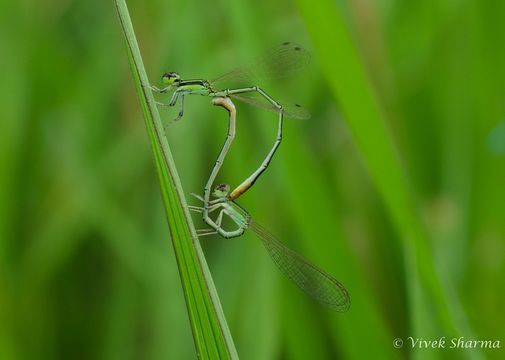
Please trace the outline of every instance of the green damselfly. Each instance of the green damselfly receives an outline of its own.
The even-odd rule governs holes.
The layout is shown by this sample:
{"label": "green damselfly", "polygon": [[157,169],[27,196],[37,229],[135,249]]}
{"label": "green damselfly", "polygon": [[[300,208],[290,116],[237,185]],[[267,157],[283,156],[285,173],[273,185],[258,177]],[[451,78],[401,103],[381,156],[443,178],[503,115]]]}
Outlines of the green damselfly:
{"label": "green damselfly", "polygon": [[[285,42],[280,45],[272,48],[267,51],[258,59],[249,65],[237,68],[212,80],[200,79],[182,79],[180,74],[176,72],[167,72],[162,75],[161,80],[165,87],[160,88],[152,86],[153,91],[164,93],[174,90],[171,98],[168,104],[157,102],[157,104],[163,106],[175,106],[180,98],[180,111],[174,122],[183,117],[184,111],[184,100],[186,95],[199,95],[213,97],[224,97],[229,96],[245,103],[271,111],[296,119],[310,119],[310,113],[298,104],[291,105],[277,101],[256,84],[259,81],[267,79],[276,80],[287,77],[306,65],[310,59],[310,54],[301,46],[292,42]],[[217,86],[220,83],[246,84],[249,86],[243,87],[223,89]],[[262,98],[252,98],[245,94],[257,93]]]}
{"label": "green damselfly", "polygon": [[[214,105],[221,106],[229,111],[229,123],[227,136],[206,184],[203,197],[191,194],[204,203],[202,206],[189,206],[189,209],[201,213],[204,221],[211,228],[197,231],[199,236],[218,234],[225,238],[231,238],[241,236],[247,229],[251,229],[261,240],[270,256],[278,268],[301,289],[317,301],[330,308],[337,311],[346,311],[350,305],[350,300],[348,292],[340,282],[286,246],[262,226],[252,220],[248,212],[234,201],[238,196],[232,194],[236,192],[241,194],[250,187],[260,173],[256,172],[232,192],[228,184],[221,184],[216,187],[213,193],[214,199],[210,199],[210,191],[224,161],[226,155],[233,141],[235,134],[236,110],[230,98],[226,97],[216,97],[212,100]],[[222,227],[225,216],[238,226],[232,230],[227,230]],[[265,161],[262,168],[265,169],[273,154],[273,149]],[[210,216],[218,212],[216,218]]]}

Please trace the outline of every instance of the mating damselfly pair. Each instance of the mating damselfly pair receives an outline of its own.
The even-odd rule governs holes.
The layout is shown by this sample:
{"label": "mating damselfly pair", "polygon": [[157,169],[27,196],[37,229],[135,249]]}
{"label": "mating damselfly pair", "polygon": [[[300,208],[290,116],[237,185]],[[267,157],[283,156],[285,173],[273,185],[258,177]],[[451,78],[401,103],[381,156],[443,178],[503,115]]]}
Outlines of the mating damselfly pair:
{"label": "mating damselfly pair", "polygon": [[[238,68],[211,81],[200,79],[183,80],[177,72],[167,72],[162,76],[163,88],[152,87],[153,90],[162,94],[174,90],[169,103],[156,103],[162,106],[174,106],[180,101],[180,112],[174,121],[180,120],[184,114],[184,100],[186,95],[199,95],[212,97],[213,104],[225,108],[229,114],[228,131],[224,143],[205,186],[203,196],[191,194],[202,202],[202,206],[189,206],[190,210],[201,213],[204,221],[210,228],[197,231],[199,236],[218,234],[226,238],[241,236],[247,229],[252,230],[262,242],[276,266],[303,291],[322,304],[336,311],[346,311],[350,305],[349,293],[340,282],[286,246],[262,226],[255,222],[246,210],[235,201],[247,191],[266,170],[281,142],[284,116],[297,119],[309,119],[310,113],[298,104],[290,105],[278,101],[254,83],[262,79],[279,79],[289,75],[308,63],[310,57],[309,53],[296,43],[286,42],[279,46],[271,49],[251,65]],[[250,176],[231,192],[229,184],[218,184],[211,194],[212,187],[235,137],[236,123],[236,109],[231,99],[235,99],[278,114],[278,124],[276,137],[273,146],[258,169],[253,172]],[[236,82],[249,85],[245,87],[230,88],[223,90],[217,88],[215,84],[222,82]],[[226,216],[237,227],[231,230],[225,229],[222,222]],[[256,93],[259,97],[249,97]]]}

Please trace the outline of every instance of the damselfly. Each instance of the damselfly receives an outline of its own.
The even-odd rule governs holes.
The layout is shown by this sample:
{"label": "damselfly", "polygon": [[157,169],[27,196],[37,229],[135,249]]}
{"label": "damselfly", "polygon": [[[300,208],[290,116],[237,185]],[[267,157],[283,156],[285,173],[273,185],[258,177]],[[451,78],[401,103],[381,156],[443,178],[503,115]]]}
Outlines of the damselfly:
{"label": "damselfly", "polygon": [[[210,190],[218,174],[235,135],[236,110],[230,98],[217,97],[212,100],[214,105],[221,106],[229,111],[229,123],[227,136],[206,184],[203,197],[191,194],[204,203],[202,206],[189,206],[190,210],[201,212],[204,221],[211,228],[197,231],[199,236],[218,234],[226,238],[241,236],[247,229],[251,229],[262,241],[268,253],[278,268],[291,280],[310,296],[319,302],[336,311],[346,311],[350,305],[350,301],[348,293],[344,286],[337,280],[286,246],[262,226],[252,220],[248,212],[234,201],[238,196],[232,193],[242,194],[245,190],[249,189],[261,172],[256,172],[232,192],[230,194],[230,186],[226,184],[221,184],[216,187],[213,193],[214,199],[210,200]],[[226,230],[223,226],[223,221],[225,217],[229,218],[237,227],[231,230]],[[273,149],[261,168],[265,169],[273,154]]]}
{"label": "damselfly", "polygon": [[[176,72],[166,72],[161,79],[164,87],[160,88],[152,86],[153,91],[163,93],[174,90],[171,98],[168,104],[157,102],[157,104],[163,106],[175,106],[180,98],[180,109],[175,121],[179,120],[184,115],[184,100],[186,95],[199,95],[213,97],[224,97],[229,96],[254,106],[269,110],[294,119],[310,119],[310,113],[298,104],[291,105],[277,101],[258,86],[257,82],[265,79],[278,80],[288,76],[307,64],[310,58],[310,54],[298,44],[291,42],[285,42],[280,45],[270,49],[258,59],[247,66],[239,67],[212,80],[200,79],[182,79],[180,74]],[[244,87],[223,89],[217,86],[219,83],[248,84]],[[256,93],[264,99],[248,97],[250,93]]]}

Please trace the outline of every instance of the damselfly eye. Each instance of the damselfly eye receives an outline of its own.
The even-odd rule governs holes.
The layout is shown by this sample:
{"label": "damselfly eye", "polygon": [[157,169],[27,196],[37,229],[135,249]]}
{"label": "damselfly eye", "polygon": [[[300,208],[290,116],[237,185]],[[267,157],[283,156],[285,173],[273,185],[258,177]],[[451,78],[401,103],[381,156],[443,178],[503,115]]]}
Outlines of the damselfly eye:
{"label": "damselfly eye", "polygon": [[176,77],[176,73],[172,72],[167,72],[163,74],[162,78],[174,78]]}

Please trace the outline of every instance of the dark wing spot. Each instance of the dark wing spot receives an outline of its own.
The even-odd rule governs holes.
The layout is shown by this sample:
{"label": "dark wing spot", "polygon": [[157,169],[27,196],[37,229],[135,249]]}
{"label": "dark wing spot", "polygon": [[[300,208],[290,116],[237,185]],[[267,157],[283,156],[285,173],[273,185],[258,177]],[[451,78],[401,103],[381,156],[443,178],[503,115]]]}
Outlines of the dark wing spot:
{"label": "dark wing spot", "polygon": [[286,45],[285,46],[290,44],[290,42],[283,42],[282,45]]}
{"label": "dark wing spot", "polygon": [[296,51],[300,51],[301,49],[302,48],[297,46],[294,48]]}
{"label": "dark wing spot", "polygon": [[301,107],[301,105],[297,104],[294,105],[297,107]]}

